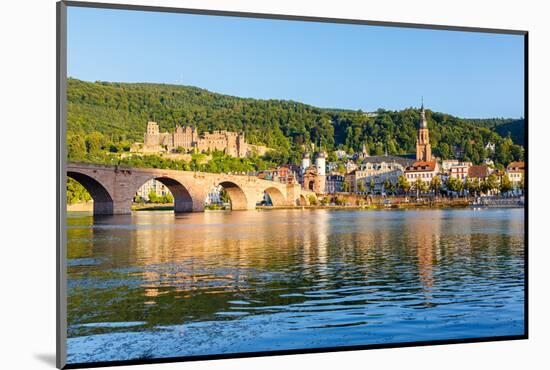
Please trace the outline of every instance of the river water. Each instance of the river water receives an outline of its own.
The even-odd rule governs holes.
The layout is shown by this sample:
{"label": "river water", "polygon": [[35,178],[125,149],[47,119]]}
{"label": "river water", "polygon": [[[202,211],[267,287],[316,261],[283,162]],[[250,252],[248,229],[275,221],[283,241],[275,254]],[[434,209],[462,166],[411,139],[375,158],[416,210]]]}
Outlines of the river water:
{"label": "river water", "polygon": [[75,363],[262,351],[514,335],[524,334],[524,209],[448,209],[444,210],[317,210],[221,211],[176,215],[171,212],[141,211],[125,216],[92,217],[90,213],[68,213],[68,363]]}

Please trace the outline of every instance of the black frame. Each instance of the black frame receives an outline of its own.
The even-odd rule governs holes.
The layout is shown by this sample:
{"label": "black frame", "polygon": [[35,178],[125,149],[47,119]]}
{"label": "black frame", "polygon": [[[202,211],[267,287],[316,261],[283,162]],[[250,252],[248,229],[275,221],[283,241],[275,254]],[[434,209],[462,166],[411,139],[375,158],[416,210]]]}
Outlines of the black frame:
{"label": "black frame", "polygon": [[[290,15],[166,7],[74,1],[60,1],[56,3],[57,25],[57,63],[56,74],[57,90],[56,109],[57,117],[56,195],[57,199],[56,228],[57,232],[56,277],[57,286],[56,293],[57,308],[56,313],[56,366],[60,369],[68,369],[147,364],[239,358],[349,351],[375,349],[437,345],[491,342],[528,339],[529,325],[528,283],[529,279],[528,258],[528,206],[529,202],[528,149],[529,76],[528,71],[529,54],[528,43],[528,31],[520,30],[483,28],[364,20]],[[190,14],[218,16],[298,21],[363,25],[438,30],[519,35],[524,37],[524,133],[525,137],[524,148],[525,171],[524,176],[524,267],[524,334],[520,335],[425,341],[330,347],[303,349],[248,352],[224,354],[171,357],[154,359],[119,360],[72,364],[66,364],[67,317],[66,312],[66,229],[65,221],[66,211],[66,150],[65,145],[66,123],[67,35],[67,7],[76,7]]]}

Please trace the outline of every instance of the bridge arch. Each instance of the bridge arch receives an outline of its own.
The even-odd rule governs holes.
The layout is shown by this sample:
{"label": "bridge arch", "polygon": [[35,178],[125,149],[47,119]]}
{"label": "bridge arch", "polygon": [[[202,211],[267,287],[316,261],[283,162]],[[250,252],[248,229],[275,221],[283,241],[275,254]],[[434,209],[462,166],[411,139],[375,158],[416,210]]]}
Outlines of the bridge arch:
{"label": "bridge arch", "polygon": [[248,201],[247,197],[245,193],[241,187],[235,183],[231,181],[223,181],[219,183],[224,189],[227,193],[231,201],[231,210],[248,210]]}
{"label": "bridge arch", "polygon": [[[193,212],[193,201],[192,197],[186,187],[180,182],[173,178],[165,176],[157,176],[149,178],[146,182],[153,179],[160,182],[167,187],[170,191],[174,199],[174,212],[176,213]],[[145,182],[136,189],[136,193],[139,188],[145,184]]]}
{"label": "bridge arch", "polygon": [[82,185],[88,192],[93,200],[93,211],[94,215],[113,215],[114,206],[113,197],[102,183],[96,179],[83,173],[74,171],[68,171],[67,176],[73,179]]}
{"label": "bridge arch", "polygon": [[306,197],[302,194],[299,195],[298,203],[297,205],[301,206],[305,206],[309,205],[309,203]]}
{"label": "bridge arch", "polygon": [[286,205],[286,199],[284,195],[278,188],[272,186],[265,189],[264,192],[268,194],[271,200],[272,205],[275,206],[282,206]]}

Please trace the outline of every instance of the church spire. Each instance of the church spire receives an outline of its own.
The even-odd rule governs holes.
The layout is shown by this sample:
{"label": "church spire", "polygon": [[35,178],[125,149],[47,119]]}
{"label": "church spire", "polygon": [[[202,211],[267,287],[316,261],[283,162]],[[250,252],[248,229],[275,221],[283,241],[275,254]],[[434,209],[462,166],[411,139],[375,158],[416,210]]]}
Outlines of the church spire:
{"label": "church spire", "polygon": [[426,119],[424,106],[423,102],[423,98],[422,96],[421,109],[421,113],[420,111],[421,118],[419,128],[428,128],[427,121]]}

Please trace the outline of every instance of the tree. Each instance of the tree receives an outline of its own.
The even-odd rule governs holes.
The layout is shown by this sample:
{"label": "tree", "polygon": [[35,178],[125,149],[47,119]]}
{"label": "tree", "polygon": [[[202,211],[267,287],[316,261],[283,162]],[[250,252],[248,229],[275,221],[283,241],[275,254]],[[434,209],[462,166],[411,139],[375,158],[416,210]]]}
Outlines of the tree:
{"label": "tree", "polygon": [[223,187],[220,191],[220,201],[225,204],[229,204],[231,201],[231,200],[228,193],[227,192]]}
{"label": "tree", "polygon": [[375,182],[374,179],[371,178],[370,182],[369,183],[369,191],[372,193],[374,193],[375,186]]}
{"label": "tree", "polygon": [[337,172],[341,174],[345,174],[346,172],[346,168],[344,164],[343,163],[339,163],[337,168]]}
{"label": "tree", "polygon": [[428,184],[421,179],[422,178],[417,178],[415,182],[414,183],[414,190],[416,191],[417,195],[417,196],[423,193],[427,192],[428,188]]}
{"label": "tree", "polygon": [[311,194],[310,194],[308,198],[309,198],[309,201],[310,205],[317,205],[317,199],[315,195]]}
{"label": "tree", "polygon": [[475,196],[479,193],[481,189],[480,186],[480,180],[477,178],[472,178],[468,177],[466,183],[466,188],[470,194],[472,194]]}
{"label": "tree", "polygon": [[447,159],[450,157],[451,153],[449,145],[446,143],[444,142],[440,144],[440,155],[442,159]]}
{"label": "tree", "polygon": [[67,133],[67,145],[68,157],[73,160],[80,160],[85,157],[87,152],[85,139],[84,139],[83,135],[74,134],[70,133]]}
{"label": "tree", "polygon": [[345,192],[349,192],[350,190],[350,184],[348,180],[349,179],[345,179],[342,185],[342,191]]}
{"label": "tree", "polygon": [[[174,121],[182,121],[195,126],[200,133],[221,129],[236,132],[244,132],[247,143],[265,145],[272,149],[262,160],[277,164],[298,164],[304,148],[311,148],[311,144],[320,145],[329,153],[330,161],[334,161],[333,151],[337,148],[345,149],[350,153],[360,152],[364,142],[368,147],[369,154],[403,154],[415,152],[416,124],[420,118],[418,110],[409,108],[398,111],[377,110],[377,117],[366,116],[363,112],[319,108],[296,102],[277,100],[243,99],[214,93],[192,87],[167,85],[98,82],[92,83],[69,78],[67,82],[67,133],[68,155],[71,160],[97,161],[101,154],[110,151],[118,153],[129,150],[131,143],[142,142],[148,116],[154,116],[162,131],[172,131]],[[524,120],[488,119],[475,120],[458,118],[447,114],[428,111],[430,134],[434,152],[444,159],[453,157],[455,148],[462,148],[467,156],[475,162],[482,161],[489,154],[496,164],[508,163],[513,160],[521,160],[524,156],[523,142]],[[495,143],[495,152],[489,153],[484,150],[484,143]]]}
{"label": "tree", "polygon": [[387,193],[391,192],[392,186],[391,180],[388,178],[386,178],[383,184],[384,191]]}
{"label": "tree", "polygon": [[464,188],[464,184],[462,180],[451,176],[446,182],[446,188],[450,191],[458,193],[462,192]]}
{"label": "tree", "polygon": [[404,175],[400,175],[398,178],[397,187],[399,190],[405,193],[408,193],[411,187],[410,183]]}
{"label": "tree", "polygon": [[384,155],[384,144],[381,142],[377,142],[375,146],[375,155],[378,156]]}
{"label": "tree", "polygon": [[158,197],[156,191],[153,189],[151,189],[148,194],[149,202],[152,203],[157,203],[158,201]]}
{"label": "tree", "polygon": [[502,193],[506,193],[512,190],[513,190],[513,186],[507,174],[504,174],[504,175],[500,177],[500,192]]}
{"label": "tree", "polygon": [[492,191],[498,189],[499,185],[497,176],[493,173],[482,181],[481,186],[481,188],[482,192],[487,194]]}
{"label": "tree", "polygon": [[104,139],[103,135],[99,132],[95,131],[93,132],[87,136],[86,141],[86,146],[88,153],[92,154],[96,154],[100,153],[103,147]]}
{"label": "tree", "polygon": [[358,181],[357,184],[357,191],[360,193],[365,193],[366,189],[365,190],[365,185],[364,181]]}
{"label": "tree", "polygon": [[87,190],[79,183],[71,178],[67,178],[67,184],[66,191],[67,203],[72,204],[82,202],[86,202],[92,199]]}
{"label": "tree", "polygon": [[430,184],[430,189],[437,195],[439,192],[441,188],[442,183],[440,178],[438,177],[440,176],[434,176],[431,181]]}

